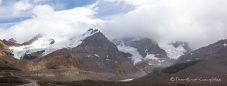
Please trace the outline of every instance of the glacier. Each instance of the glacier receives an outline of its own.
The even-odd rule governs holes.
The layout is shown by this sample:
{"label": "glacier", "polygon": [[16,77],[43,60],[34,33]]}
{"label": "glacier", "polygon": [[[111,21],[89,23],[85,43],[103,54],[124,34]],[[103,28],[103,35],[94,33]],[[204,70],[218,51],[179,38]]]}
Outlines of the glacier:
{"label": "glacier", "polygon": [[[46,51],[41,55],[44,56],[55,51],[59,49],[66,48],[72,48],[77,46],[81,44],[82,44],[83,40],[88,37],[93,35],[98,32],[100,31],[96,30],[90,29],[89,30],[81,35],[73,35],[73,34],[61,36],[55,37],[47,35],[45,35],[32,43],[33,44],[22,46],[13,46],[9,48],[13,51],[13,53],[15,58],[19,59],[25,55],[25,54],[29,54],[44,50]],[[50,44],[52,40],[53,38],[55,42],[54,44]]]}

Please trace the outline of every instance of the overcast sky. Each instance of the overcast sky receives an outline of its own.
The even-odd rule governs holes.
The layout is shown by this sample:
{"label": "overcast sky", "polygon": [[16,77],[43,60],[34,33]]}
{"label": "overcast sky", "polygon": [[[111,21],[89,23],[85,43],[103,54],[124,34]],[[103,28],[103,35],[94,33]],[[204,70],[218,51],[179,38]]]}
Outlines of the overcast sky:
{"label": "overcast sky", "polygon": [[79,34],[85,31],[90,28],[96,28],[103,32],[110,40],[117,37],[134,36],[148,37],[158,42],[163,43],[167,43],[173,41],[188,41],[193,48],[198,48],[204,46],[222,39],[227,39],[227,29],[226,25],[227,21],[227,0],[0,0],[0,39],[5,39],[14,38],[19,42],[23,42],[29,40],[34,36],[39,33],[43,33],[53,35]]}

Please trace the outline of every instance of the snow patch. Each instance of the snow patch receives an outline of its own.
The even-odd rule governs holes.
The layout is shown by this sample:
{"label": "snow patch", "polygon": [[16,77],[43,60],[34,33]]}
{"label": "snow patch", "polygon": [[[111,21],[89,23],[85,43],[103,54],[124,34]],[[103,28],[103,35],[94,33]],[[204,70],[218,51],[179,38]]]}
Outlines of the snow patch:
{"label": "snow patch", "polygon": [[155,65],[151,63],[153,62],[149,62],[148,65]]}
{"label": "snow patch", "polygon": [[119,81],[124,82],[132,81],[134,78],[130,78],[130,79],[119,80]]}
{"label": "snow patch", "polygon": [[146,54],[148,55],[144,58],[147,59],[157,60],[160,59],[154,56],[156,55],[153,54]]}
{"label": "snow patch", "polygon": [[94,56],[99,57],[99,55],[95,54],[94,55]]}

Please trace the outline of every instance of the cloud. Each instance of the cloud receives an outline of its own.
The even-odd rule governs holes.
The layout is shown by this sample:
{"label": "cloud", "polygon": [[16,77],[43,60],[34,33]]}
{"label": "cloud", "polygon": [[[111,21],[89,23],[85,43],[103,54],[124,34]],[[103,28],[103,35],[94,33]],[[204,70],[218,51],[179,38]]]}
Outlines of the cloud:
{"label": "cloud", "polygon": [[51,0],[33,0],[36,2],[34,3],[42,2],[53,1]]}
{"label": "cloud", "polygon": [[0,6],[2,4],[2,0],[0,0]]}
{"label": "cloud", "polygon": [[[101,29],[109,38],[113,38],[117,36],[121,37],[128,36],[137,36],[148,37],[156,41],[161,43],[165,42],[178,41],[186,41],[190,42],[191,46],[194,48],[198,48],[204,46],[222,39],[227,39],[227,25],[225,24],[227,20],[227,4],[227,0],[202,0],[198,1],[188,0],[158,0],[160,1],[152,0],[143,0],[137,3],[136,0],[109,0],[114,3],[119,2],[123,2],[126,4],[130,4],[135,6],[137,8],[123,15],[119,15],[111,20],[106,21]],[[144,2],[149,1],[146,3]]]}
{"label": "cloud", "polygon": [[134,6],[138,6],[152,3],[154,4],[155,3],[160,1],[154,0],[104,0],[102,1],[111,2],[115,2],[119,3],[124,2],[122,3],[129,4]]}
{"label": "cloud", "polygon": [[42,33],[47,34],[50,36],[61,36],[69,34],[78,34],[82,33],[88,29],[92,27],[98,27],[102,21],[102,20],[97,19],[93,18],[93,15],[97,13],[94,11],[98,9],[93,5],[96,5],[98,3],[94,3],[94,4],[82,7],[77,7],[72,9],[60,11],[54,11],[53,8],[47,5],[40,5],[33,8],[32,12],[34,15],[35,16],[31,19],[26,20],[19,23],[20,24],[15,25],[1,33],[0,31],[0,35],[1,39],[5,38],[6,39],[13,38],[17,40],[21,43],[25,41],[30,40],[31,38],[39,33]]}
{"label": "cloud", "polygon": [[[54,8],[48,5],[40,5],[26,8],[32,10],[31,13],[34,15],[32,19],[25,20],[13,26],[6,30],[0,32],[0,39],[8,39],[12,37],[21,42],[27,41],[40,32],[52,35],[78,34],[83,32],[89,28],[98,28],[110,39],[118,37],[135,36],[148,37],[160,43],[166,43],[174,41],[188,41],[193,48],[198,48],[204,46],[222,39],[227,39],[227,25],[225,24],[227,20],[227,0],[201,0],[197,1],[191,0],[139,0],[102,0],[98,2],[87,6],[79,7],[74,8],[60,11],[55,11]],[[103,15],[99,13],[106,13],[99,11],[105,8],[111,6],[108,4],[119,6],[119,10],[123,6],[133,8],[128,11],[122,13],[116,12],[111,13],[110,17],[106,16],[103,17],[108,17],[108,20],[97,19],[95,15]],[[0,9],[0,14],[3,13]]]}
{"label": "cloud", "polygon": [[27,1],[29,0],[21,0],[17,2],[13,5],[12,9],[13,13],[13,15],[17,15],[21,13],[21,11],[25,11],[32,8],[34,6]]}

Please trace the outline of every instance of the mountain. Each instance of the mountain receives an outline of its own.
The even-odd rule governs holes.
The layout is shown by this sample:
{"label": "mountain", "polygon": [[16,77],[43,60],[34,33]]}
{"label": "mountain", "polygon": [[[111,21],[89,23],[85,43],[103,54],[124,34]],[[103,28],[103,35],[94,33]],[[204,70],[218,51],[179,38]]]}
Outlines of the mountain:
{"label": "mountain", "polygon": [[[77,54],[79,60],[87,70],[95,70],[100,71],[98,70],[112,71],[113,69],[115,70],[119,70],[128,69],[133,67],[132,63],[126,58],[122,56],[120,52],[118,51],[117,47],[104,36],[101,32],[98,32],[92,36],[88,37],[85,40],[84,39],[82,44],[74,48],[72,48],[73,53]],[[87,61],[92,62],[88,64]],[[90,65],[92,64],[97,64],[95,65]],[[86,67],[88,66],[89,68]],[[92,66],[94,67],[89,67]]]}
{"label": "mountain", "polygon": [[0,40],[0,56],[12,56],[12,54],[8,46]]}
{"label": "mountain", "polygon": [[[11,56],[13,56],[13,55],[11,51],[7,45],[3,42],[5,40],[1,41],[0,39],[0,71],[8,71],[12,70],[13,71],[17,71],[21,70],[24,71],[28,71],[30,66],[27,64],[27,62],[19,60]],[[12,40],[11,38],[10,40]]]}
{"label": "mountain", "polygon": [[[12,50],[13,50],[14,57],[18,58],[19,59],[24,59],[24,55],[27,55],[27,57],[31,56],[31,57],[35,58],[44,56],[53,52],[60,49],[65,48],[72,48],[77,46],[82,43],[83,40],[88,37],[91,36],[96,33],[93,29],[90,29],[82,35],[76,35],[72,34],[61,36],[53,36],[40,34],[36,36],[32,39],[29,41],[24,43],[24,44],[28,44],[30,45],[18,46],[14,46],[9,48]],[[38,55],[33,55],[36,54],[37,54],[38,52]]]}
{"label": "mountain", "polygon": [[188,53],[192,50],[191,49],[188,43],[183,41],[176,41],[174,42],[166,43],[162,44],[164,43],[159,44],[160,48],[161,48],[166,51],[168,57],[172,59],[177,60],[179,57]]}
{"label": "mountain", "polygon": [[[13,53],[15,58],[25,61],[30,65],[30,72],[18,73],[18,75],[29,76],[35,78],[40,78],[45,79],[47,76],[49,80],[60,80],[64,79],[71,80],[82,80],[86,79],[103,80],[116,80],[128,78],[136,78],[141,77],[149,73],[154,69],[158,67],[166,67],[172,64],[176,60],[168,56],[176,56],[173,58],[178,58],[178,56],[186,53],[189,49],[187,42],[176,42],[167,44],[167,46],[162,46],[148,38],[128,38],[116,39],[112,41],[108,40],[103,33],[96,29],[89,29],[84,33],[80,35],[76,34],[71,34],[60,36],[54,36],[43,34],[39,34],[34,37],[30,40],[21,44],[20,46],[10,46],[9,48]],[[70,74],[72,72],[80,72],[76,76],[74,73]],[[78,78],[78,76],[85,77],[83,78]],[[87,72],[89,74],[83,74]],[[57,77],[62,77],[61,79]],[[42,76],[39,75],[42,74]]]}
{"label": "mountain", "polygon": [[[19,75],[35,77],[44,78],[51,77],[47,79],[56,80],[60,80],[64,79],[69,80],[81,80],[85,79],[104,80],[114,80],[123,79],[129,77],[140,77],[145,75],[146,73],[142,70],[134,65],[127,57],[124,57],[115,44],[108,40],[99,30],[90,29],[81,35],[70,35],[58,37],[53,37],[46,35],[37,39],[30,44],[22,46],[10,47],[13,51],[15,57],[17,58],[21,57],[20,60],[26,60],[31,66],[31,72],[21,73]],[[71,72],[80,72],[84,73],[85,72],[89,74],[79,74],[80,77],[77,75],[68,74]],[[44,74],[43,76],[39,76],[39,74]],[[45,74],[49,72],[51,74]],[[97,78],[91,78],[95,76]],[[63,78],[57,78],[61,76]]]}
{"label": "mountain", "polygon": [[[153,56],[155,60],[156,56],[158,58],[167,58],[167,55],[165,51],[159,47],[159,45],[155,42],[147,38],[123,38],[121,39],[117,39],[113,40],[113,41],[120,51],[125,52],[123,53],[128,53],[132,55],[131,59],[133,62],[135,64],[145,59],[145,58],[149,59],[149,58],[148,56]],[[150,58],[150,59],[152,58],[152,57]]]}
{"label": "mountain", "polygon": [[8,40],[3,39],[2,41],[5,45],[10,46],[21,46],[21,44],[17,43],[17,41],[12,38]]}
{"label": "mountain", "polygon": [[[172,77],[177,78],[175,77],[188,78],[195,79],[195,78],[210,79],[221,79],[221,82],[214,81],[214,83],[226,83],[227,81],[226,77],[227,79],[226,72],[227,72],[226,65],[227,57],[226,52],[227,54],[227,48],[226,43],[227,45],[227,40],[221,40],[217,42],[204,47],[200,48],[182,56],[178,58],[174,64],[168,67],[164,68],[158,68],[151,73],[143,77],[136,80],[134,81],[148,81],[167,82],[171,82],[169,79]],[[199,81],[197,82],[201,82],[203,81]],[[181,82],[184,83],[186,82]]]}
{"label": "mountain", "polygon": [[27,62],[20,60],[17,59],[11,56],[0,56],[0,71],[10,71],[8,70],[17,71],[30,71],[30,67],[31,67]]}
{"label": "mountain", "polygon": [[35,71],[45,69],[57,69],[72,68],[79,68],[81,69],[80,65],[76,56],[71,54],[69,50],[65,48],[58,50],[51,53],[43,57],[38,58],[34,60],[35,65],[34,63],[33,66],[32,71]]}
{"label": "mountain", "polygon": [[183,53],[186,54],[190,52],[191,50],[191,49],[188,42],[182,41],[174,41],[176,42],[171,42],[170,45],[173,45],[175,48],[182,47],[187,51]]}
{"label": "mountain", "polygon": [[227,40],[221,40],[217,42],[209,45],[205,47],[200,48],[189,53],[181,56],[176,62],[177,63],[187,62],[189,61],[204,60],[208,60],[214,58],[226,57],[227,55]]}
{"label": "mountain", "polygon": [[161,45],[154,41],[148,38],[131,37],[127,37],[125,38],[115,39],[112,41],[122,53],[123,55],[124,56],[131,60],[134,64],[136,66],[141,69],[143,69],[146,73],[150,73],[154,68],[161,67],[166,67],[171,65],[175,60],[176,59],[182,55],[185,54],[190,51],[190,47],[189,47],[187,42],[174,42],[163,45],[163,44]]}
{"label": "mountain", "polygon": [[29,45],[33,43],[35,41],[44,36],[46,35],[44,34],[40,33],[34,37],[30,40],[26,42],[22,43],[22,45]]}

